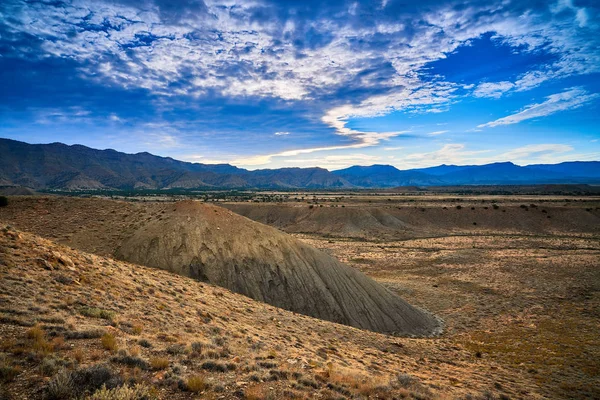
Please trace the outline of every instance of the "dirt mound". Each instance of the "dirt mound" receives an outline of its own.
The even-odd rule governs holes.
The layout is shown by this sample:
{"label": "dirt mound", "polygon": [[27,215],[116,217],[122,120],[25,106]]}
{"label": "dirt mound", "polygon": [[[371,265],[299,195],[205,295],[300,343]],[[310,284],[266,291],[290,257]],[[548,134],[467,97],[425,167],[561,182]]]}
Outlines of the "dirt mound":
{"label": "dirt mound", "polygon": [[311,247],[275,229],[252,221],[219,207],[210,206],[191,201],[177,203],[164,210],[161,218],[151,220],[136,231],[115,253],[118,258],[139,264],[163,269],[228,288],[233,291],[276,306],[307,315],[360,328],[384,333],[418,335],[430,335],[440,330],[440,324],[434,317],[413,307],[377,283],[356,270],[339,262],[327,254]]}
{"label": "dirt mound", "polygon": [[258,222],[270,225],[290,233],[305,233],[336,237],[399,239],[471,233],[517,232],[531,234],[550,234],[555,232],[600,233],[600,210],[596,206],[584,207],[565,206],[560,204],[536,205],[513,203],[497,205],[487,204],[468,204],[456,205],[446,201],[438,204],[408,205],[380,205],[372,206],[367,204],[353,205],[342,207],[311,207],[306,205],[284,204],[229,203],[222,206]]}

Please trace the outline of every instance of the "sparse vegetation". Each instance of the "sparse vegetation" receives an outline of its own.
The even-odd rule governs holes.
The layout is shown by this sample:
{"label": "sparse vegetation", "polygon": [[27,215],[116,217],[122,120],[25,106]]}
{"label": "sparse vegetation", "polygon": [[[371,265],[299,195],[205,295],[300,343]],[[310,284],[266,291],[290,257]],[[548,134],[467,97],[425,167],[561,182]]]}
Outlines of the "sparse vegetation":
{"label": "sparse vegetation", "polygon": [[[423,229],[440,236],[413,239],[408,227],[402,240],[382,240],[378,235],[359,241],[321,234],[299,235],[307,243],[324,249],[374,277],[405,298],[426,308],[436,305],[436,311],[449,325],[442,341],[376,335],[280,310],[202,283],[105,258],[77,252],[12,229],[0,228],[0,295],[9,301],[0,305],[0,321],[4,337],[0,341],[0,390],[13,398],[69,398],[130,399],[137,384],[148,391],[139,398],[226,397],[233,393],[240,398],[371,398],[442,399],[447,397],[505,399],[525,393],[538,398],[597,398],[597,346],[589,311],[597,307],[594,291],[597,238],[587,231],[564,233],[559,224],[584,224],[596,217],[597,211],[591,200],[570,201],[567,215],[562,204],[535,198],[539,214],[527,199],[500,198],[486,201],[490,211],[477,200],[432,199],[428,204],[414,197],[395,197],[390,205],[385,198],[370,197],[373,208],[384,202],[389,210],[434,222],[445,217],[452,221],[452,236],[427,226]],[[502,231],[506,219],[533,226],[541,231]],[[73,259],[75,271],[53,258],[53,250]],[[103,337],[111,335],[116,346],[112,350],[104,346]],[[72,280],[66,288],[53,277],[61,275]],[[343,199],[353,213],[363,205]],[[488,374],[472,373],[492,365],[499,366]],[[452,211],[459,201],[463,209],[475,205],[474,211]],[[39,226],[54,226],[57,221],[38,219]],[[316,213],[343,212],[342,208],[325,208]],[[98,212],[104,223],[112,223],[105,215],[114,209]],[[77,228],[92,233],[79,216]],[[201,376],[197,392],[189,380]],[[18,199],[3,211],[18,209]],[[532,213],[520,213],[522,202]],[[326,204],[330,200],[319,195],[318,202]],[[299,206],[307,214],[306,199]],[[145,206],[150,211],[156,206],[149,201]],[[87,372],[87,367],[106,372]],[[554,265],[569,265],[568,271]],[[482,228],[472,229],[473,220]],[[396,378],[393,371],[405,371]]]}

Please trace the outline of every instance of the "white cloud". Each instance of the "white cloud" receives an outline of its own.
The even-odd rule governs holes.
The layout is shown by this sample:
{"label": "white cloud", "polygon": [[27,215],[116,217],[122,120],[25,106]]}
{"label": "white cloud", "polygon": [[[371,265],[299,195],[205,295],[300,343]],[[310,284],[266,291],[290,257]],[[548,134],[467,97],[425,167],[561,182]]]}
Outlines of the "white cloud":
{"label": "white cloud", "polygon": [[478,125],[478,128],[493,127],[502,125],[515,124],[527,120],[547,116],[562,111],[578,108],[591,101],[600,97],[600,94],[591,94],[580,88],[572,88],[564,92],[548,96],[544,102],[530,105],[526,107],[523,111],[484,124]]}
{"label": "white cloud", "polygon": [[[307,149],[292,150],[238,159],[249,165],[265,165],[275,157],[290,157],[329,150],[355,149],[376,146],[403,133],[363,131],[348,127],[349,119],[377,117],[394,112],[446,112],[460,89],[471,90],[474,96],[497,98],[508,92],[529,90],[549,80],[600,71],[599,36],[581,35],[594,24],[593,11],[574,6],[572,0],[562,0],[552,8],[553,18],[546,18],[547,10],[528,11],[512,8],[509,1],[473,3],[458,8],[442,3],[419,15],[399,14],[394,22],[377,21],[360,26],[347,19],[324,15],[308,23],[314,32],[327,34],[330,38],[324,45],[299,49],[295,44],[295,32],[302,27],[290,19],[284,21],[251,19],[252,11],[265,5],[258,1],[206,0],[207,14],[190,15],[175,23],[164,18],[159,7],[148,3],[144,10],[107,1],[79,0],[56,7],[48,3],[27,2],[1,21],[9,33],[22,33],[40,38],[45,53],[39,57],[53,56],[80,62],[79,72],[88,79],[133,89],[144,88],[167,98],[178,95],[201,96],[210,93],[234,97],[253,96],[282,99],[285,103],[300,100],[310,101],[354,84],[366,89],[378,86],[381,93],[326,110],[320,121],[334,129],[343,144]],[[446,58],[460,46],[493,31],[495,38],[513,46],[522,46],[521,51],[542,51],[551,53],[557,61],[518,76],[514,81],[486,82],[477,85],[445,82],[443,76],[428,80],[422,73],[430,62]],[[548,97],[543,103],[530,105],[520,112],[479,126],[490,127],[514,123],[577,107],[598,97],[579,89],[572,90]],[[177,134],[167,130],[163,139],[152,139],[162,146],[177,146]],[[451,158],[468,150],[449,147],[432,156]],[[390,66],[390,73],[381,75],[365,74],[382,65]],[[359,13],[358,3],[350,5],[350,11]],[[140,37],[151,37],[147,44],[140,45]],[[61,115],[47,115],[43,120],[65,117]],[[566,13],[571,23],[566,23],[561,15]],[[384,47],[376,47],[375,43],[389,43]],[[381,7],[386,7],[388,1],[382,0]],[[430,135],[446,133],[438,130]],[[287,132],[275,132],[279,137]],[[25,50],[25,57],[33,56]]]}
{"label": "white cloud", "polygon": [[539,144],[535,145],[529,145],[511,150],[500,155],[504,160],[525,160],[534,157],[538,158],[549,154],[553,155],[574,151],[573,147],[569,145],[559,144]]}
{"label": "white cloud", "polygon": [[439,131],[434,131],[427,134],[431,136],[436,136],[441,135],[445,133],[449,132],[449,130],[437,130]]}
{"label": "white cloud", "polygon": [[475,97],[479,97],[500,98],[503,94],[511,89],[515,86],[513,83],[506,81],[500,82],[487,82],[479,84],[473,93]]}
{"label": "white cloud", "polygon": [[359,154],[333,155],[329,155],[324,157],[314,158],[293,158],[283,160],[287,164],[291,164],[295,166],[308,167],[316,166],[332,170],[346,168],[355,165],[371,165],[380,161],[381,157],[374,155],[370,155],[358,153]]}
{"label": "white cloud", "polygon": [[[396,72],[382,80],[370,81],[367,74],[359,79],[365,86],[378,82],[397,92],[426,86],[417,73],[429,62],[444,58],[462,44],[487,32],[495,32],[497,37],[513,45],[524,45],[533,50],[542,47],[560,56],[560,60],[547,69],[529,72],[513,83],[516,89],[530,87],[553,77],[592,72],[600,69],[597,41],[581,37],[559,19],[541,18],[533,12],[513,12],[506,2],[499,4],[473,5],[457,9],[442,4],[416,18],[411,14],[400,14],[394,23],[378,22],[361,27],[342,22],[334,16],[324,16],[310,23],[315,32],[332,35],[332,39],[321,47],[302,49],[300,58],[292,35],[297,27],[294,21],[259,21],[250,17],[252,10],[266,6],[260,2],[206,1],[206,14],[192,15],[176,24],[164,18],[159,7],[150,6],[143,10],[110,2],[81,0],[58,7],[32,2],[12,10],[11,19],[3,21],[12,32],[25,32],[43,40],[43,47],[48,55],[74,59],[87,65],[80,70],[91,79],[108,79],[127,88],[140,87],[168,96],[178,93],[201,96],[211,89],[229,96],[258,96],[280,98],[286,100],[310,99],[316,92],[330,91],[353,82],[364,72],[376,66],[373,62],[388,63]],[[475,94],[498,96],[511,82],[480,84]],[[572,9],[580,25],[589,24],[587,10],[573,6],[571,1],[563,1],[555,10]],[[375,51],[369,43],[382,40],[382,35],[390,44]],[[149,43],[140,46],[140,37],[154,35]],[[170,83],[186,81],[182,87],[169,90]],[[357,11],[358,3],[352,3],[350,10]],[[104,29],[84,29],[96,25]],[[430,107],[435,111],[445,111],[440,108]]]}
{"label": "white cloud", "polygon": [[290,134],[290,132],[284,131],[279,131],[274,133],[275,136],[286,136]]}
{"label": "white cloud", "polygon": [[479,150],[475,151],[471,150],[467,150],[465,144],[447,144],[438,150],[430,152],[417,153],[413,153],[403,156],[403,166],[410,168],[416,168],[424,166],[430,166],[444,164],[463,164],[483,154],[491,152],[488,150]]}

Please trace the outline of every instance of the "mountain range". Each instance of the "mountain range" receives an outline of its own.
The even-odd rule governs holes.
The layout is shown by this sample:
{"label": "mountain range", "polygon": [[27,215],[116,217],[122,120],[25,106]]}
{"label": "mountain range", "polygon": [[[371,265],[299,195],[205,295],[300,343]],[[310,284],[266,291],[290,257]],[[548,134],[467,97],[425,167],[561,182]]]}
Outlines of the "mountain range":
{"label": "mountain range", "polygon": [[112,150],[98,150],[79,145],[66,145],[61,143],[41,144],[30,144],[9,139],[0,139],[0,185],[17,185],[39,190],[59,189],[64,190],[117,189],[128,190],[159,189],[336,189],[385,188],[403,186],[488,185],[548,184],[553,183],[600,184],[600,161],[581,161],[521,166],[508,162],[467,166],[445,165],[421,169],[401,170],[389,165],[356,166],[334,171],[318,168],[288,168],[256,170],[252,171],[225,164],[205,164],[184,162],[167,157],[156,156],[146,152],[134,154],[128,154]]}

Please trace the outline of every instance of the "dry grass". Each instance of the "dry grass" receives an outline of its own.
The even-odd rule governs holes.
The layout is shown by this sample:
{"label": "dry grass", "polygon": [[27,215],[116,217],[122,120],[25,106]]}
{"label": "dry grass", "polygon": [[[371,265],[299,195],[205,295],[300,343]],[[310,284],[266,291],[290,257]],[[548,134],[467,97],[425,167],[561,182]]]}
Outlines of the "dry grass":
{"label": "dry grass", "polygon": [[102,336],[101,341],[102,347],[107,350],[114,352],[118,349],[118,343],[116,338],[113,334],[109,333],[106,333]]}
{"label": "dry grass", "polygon": [[203,375],[194,375],[187,378],[186,385],[187,390],[194,393],[198,393],[203,391],[208,387],[205,376]]}
{"label": "dry grass", "polygon": [[249,400],[264,400],[266,397],[266,392],[265,388],[263,384],[256,384],[250,386],[244,390],[244,399]]}
{"label": "dry grass", "polygon": [[151,357],[149,360],[150,367],[155,370],[162,370],[168,368],[170,363],[169,359],[165,357]]}

